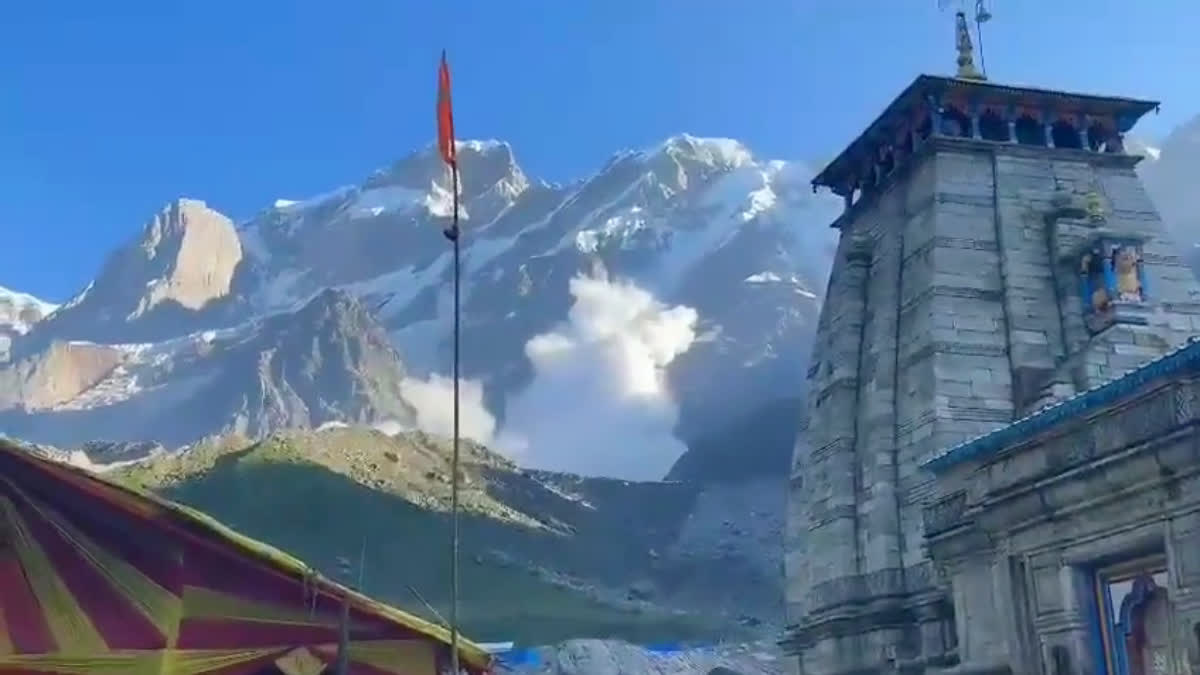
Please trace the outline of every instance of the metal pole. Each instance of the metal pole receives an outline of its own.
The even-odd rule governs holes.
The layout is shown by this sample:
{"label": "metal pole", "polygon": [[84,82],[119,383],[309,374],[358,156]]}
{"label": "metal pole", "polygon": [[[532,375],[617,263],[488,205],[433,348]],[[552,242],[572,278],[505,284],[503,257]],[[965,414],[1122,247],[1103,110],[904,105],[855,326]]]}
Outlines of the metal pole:
{"label": "metal pole", "polygon": [[982,30],[982,25],[991,19],[991,14],[987,9],[983,0],[976,0],[976,5],[975,18],[977,26],[977,35],[979,43],[980,55],[980,63],[983,76],[987,78],[986,59],[984,49],[984,42]]}
{"label": "metal pole", "polygon": [[[349,675],[349,645],[350,641],[349,628],[349,607],[350,603],[349,592],[345,591],[342,596],[341,614],[339,624],[338,646],[333,671],[337,675]],[[338,557],[337,561],[339,573],[345,583],[349,586],[352,572],[350,561],[343,557]]]}
{"label": "metal pole", "polygon": [[450,237],[453,245],[453,315],[453,436],[451,502],[452,535],[451,552],[451,607],[450,611],[452,675],[459,675],[458,619],[459,571],[458,559],[459,547],[459,492],[460,432],[459,390],[460,382],[460,248],[458,175],[457,164],[452,164],[453,218]]}
{"label": "metal pole", "polygon": [[977,27],[977,36],[979,43],[981,72],[985,78],[987,77],[986,60],[984,48],[984,43],[982,29],[983,21],[979,20],[979,16],[978,13],[976,17]]}

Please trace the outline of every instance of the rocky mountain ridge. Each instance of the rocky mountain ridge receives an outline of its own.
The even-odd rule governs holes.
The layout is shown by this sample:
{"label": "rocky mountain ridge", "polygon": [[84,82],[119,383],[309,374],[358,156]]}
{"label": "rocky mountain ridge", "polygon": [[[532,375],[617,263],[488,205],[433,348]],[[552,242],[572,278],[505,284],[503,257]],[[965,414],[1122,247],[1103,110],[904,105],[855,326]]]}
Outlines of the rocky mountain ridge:
{"label": "rocky mountain ridge", "polygon": [[[618,153],[592,177],[565,186],[532,180],[519,168],[511,147],[499,141],[463,142],[459,149],[464,230],[464,373],[478,394],[479,437],[510,429],[532,450],[523,460],[535,465],[571,469],[571,458],[538,456],[575,428],[549,429],[539,408],[563,400],[560,387],[588,394],[580,407],[617,420],[632,409],[653,411],[620,446],[663,455],[650,478],[661,477],[687,441],[707,435],[773,401],[796,396],[833,241],[828,225],[836,210],[829,198],[811,194],[804,164],[759,160],[737,142],[680,135],[645,151]],[[450,253],[439,232],[449,214],[449,176],[433,151],[427,148],[369,176],[364,182],[303,201],[280,200],[239,225],[197,200],[177,200],[151,219],[138,237],[112,254],[95,279],[63,306],[13,339],[12,356],[0,377],[27,383],[0,414],[0,430],[35,441],[75,443],[90,439],[157,440],[169,445],[232,429],[261,433],[293,425],[375,421],[381,416],[323,402],[261,378],[228,375],[222,385],[200,383],[202,362],[247,372],[271,368],[221,344],[285,322],[307,325],[300,314],[331,287],[356,299],[384,330],[403,366],[392,374],[437,383],[449,373]],[[178,405],[135,406],[113,390],[158,386],[180,391],[189,387],[218,386],[222,399],[246,401],[188,415],[178,424]],[[403,411],[393,391],[385,411],[424,428],[445,411]],[[573,372],[545,350],[565,340],[593,372]],[[580,447],[578,457],[597,456],[604,448]],[[85,369],[75,353],[95,355]],[[320,359],[291,364],[302,372]],[[296,349],[311,336],[296,335],[291,343]],[[257,404],[259,397],[290,402]],[[153,368],[137,361],[152,354]],[[721,392],[740,391],[733,402]]]}
{"label": "rocky mountain ridge", "polygon": [[395,425],[410,429],[415,421],[415,410],[400,391],[406,376],[404,365],[383,330],[357,299],[339,290],[321,292],[295,313],[267,316],[226,330],[213,330],[151,344],[108,344],[56,341],[0,371],[0,429],[11,436],[56,445],[77,445],[91,440],[126,441],[158,441],[170,447],[184,446],[210,435],[233,432],[259,438],[277,429],[316,428],[330,422]]}

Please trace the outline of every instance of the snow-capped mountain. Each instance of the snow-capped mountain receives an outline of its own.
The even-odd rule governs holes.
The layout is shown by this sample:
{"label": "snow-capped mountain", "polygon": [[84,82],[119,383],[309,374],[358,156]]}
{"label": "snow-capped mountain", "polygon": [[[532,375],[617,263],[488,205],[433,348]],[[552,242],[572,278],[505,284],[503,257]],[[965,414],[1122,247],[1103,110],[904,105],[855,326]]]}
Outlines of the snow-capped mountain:
{"label": "snow-capped mountain", "polygon": [[0,364],[8,360],[11,341],[14,336],[27,334],[33,326],[57,309],[57,305],[43,301],[31,295],[0,287]]}
{"label": "snow-capped mountain", "polygon": [[[540,467],[647,477],[661,476],[687,441],[773,401],[798,395],[811,334],[835,241],[829,226],[841,203],[810,191],[810,168],[800,163],[760,160],[737,141],[680,135],[647,150],[620,152],[589,178],[563,186],[527,177],[507,143],[492,141],[460,143],[460,214],[463,230],[463,346],[464,402],[473,395],[473,432]],[[154,440],[177,441],[230,426],[221,414],[262,421],[239,426],[257,434],[274,426],[374,420],[387,415],[428,428],[443,425],[440,393],[450,369],[452,255],[440,230],[448,224],[452,201],[450,175],[431,148],[410,155],[357,184],[305,199],[263,199],[272,205],[239,225],[199,201],[178,200],[153,217],[136,239],[112,254],[94,281],[50,317],[14,339],[10,376],[26,383],[0,422],[0,432],[23,426],[29,439],[51,441],[37,430],[53,428],[78,438],[113,437],[113,414],[156,387],[180,391],[209,377],[221,379],[222,405],[169,428],[190,430],[164,439],[166,408],[142,408],[140,425]],[[255,397],[289,400],[251,372],[269,367],[279,336],[262,337],[269,326],[309,326],[301,318],[330,287],[355,297],[382,327],[397,353],[394,377],[414,383],[407,394],[368,414],[335,398],[361,395],[361,382],[325,391],[325,380],[307,373],[303,405],[283,405],[290,413],[245,416]],[[87,350],[87,368],[72,363],[68,387],[58,375],[37,386],[29,373],[55,349]],[[661,456],[645,458],[651,473],[623,469],[652,447],[662,446]],[[288,343],[297,355],[322,333],[314,326]],[[326,363],[327,351],[314,347],[312,357],[285,363],[303,369]],[[226,336],[213,344],[255,344],[254,348],[205,347],[205,336]],[[571,443],[568,455],[553,456],[543,446]],[[622,454],[625,461],[577,461],[585,457]]]}
{"label": "snow-capped mountain", "polygon": [[256,319],[229,329],[207,331],[155,343],[113,344],[56,341],[36,355],[21,359],[0,373],[0,428],[10,436],[75,447],[95,438],[128,443],[151,439],[176,447],[213,434],[234,432],[255,438],[285,428],[317,428],[328,423],[389,424],[396,428],[411,428],[415,423],[414,410],[401,393],[407,379],[404,367],[383,330],[357,299],[339,290],[325,290],[295,312]]}
{"label": "snow-capped mountain", "polygon": [[57,305],[46,302],[31,295],[0,287],[0,330],[7,330],[17,334],[25,334],[37,323],[52,313],[57,309]]}

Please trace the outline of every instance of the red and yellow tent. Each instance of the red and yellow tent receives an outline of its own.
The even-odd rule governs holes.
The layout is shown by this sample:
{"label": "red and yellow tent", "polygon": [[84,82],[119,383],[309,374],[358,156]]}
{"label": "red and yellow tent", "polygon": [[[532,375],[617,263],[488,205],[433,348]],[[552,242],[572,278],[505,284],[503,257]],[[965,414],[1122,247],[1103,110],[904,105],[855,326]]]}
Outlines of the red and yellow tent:
{"label": "red and yellow tent", "polygon": [[[42,458],[0,439],[0,675],[50,673],[177,674],[252,675],[258,674],[311,675],[333,672],[346,598],[349,606],[349,674],[431,675],[443,671],[449,659],[449,631],[342,587],[287,554],[233,532],[200,512],[146,493],[123,487],[75,467]],[[475,644],[460,640],[460,661],[473,675],[487,672],[490,656]]]}

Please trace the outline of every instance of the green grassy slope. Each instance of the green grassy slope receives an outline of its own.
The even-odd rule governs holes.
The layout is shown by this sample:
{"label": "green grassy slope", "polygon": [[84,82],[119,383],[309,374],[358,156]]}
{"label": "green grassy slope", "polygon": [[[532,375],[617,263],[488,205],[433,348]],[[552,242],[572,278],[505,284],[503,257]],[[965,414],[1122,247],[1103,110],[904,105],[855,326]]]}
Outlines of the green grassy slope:
{"label": "green grassy slope", "polygon": [[[241,448],[231,443],[203,446],[183,455],[159,458],[109,474],[207,512],[243,533],[283,549],[330,574],[339,556],[362,561],[361,590],[418,614],[431,615],[412,589],[448,617],[450,521],[444,505],[449,489],[439,441],[418,435],[396,439],[360,429],[291,434]],[[640,642],[702,640],[729,633],[726,622],[697,614],[682,614],[650,606],[616,601],[590,587],[622,588],[653,572],[654,546],[686,514],[692,494],[677,486],[584,479],[547,488],[548,478],[522,473],[480,447],[472,447],[464,471],[466,513],[461,518],[461,618],[464,631],[474,639],[547,643],[571,637],[615,637]]]}

